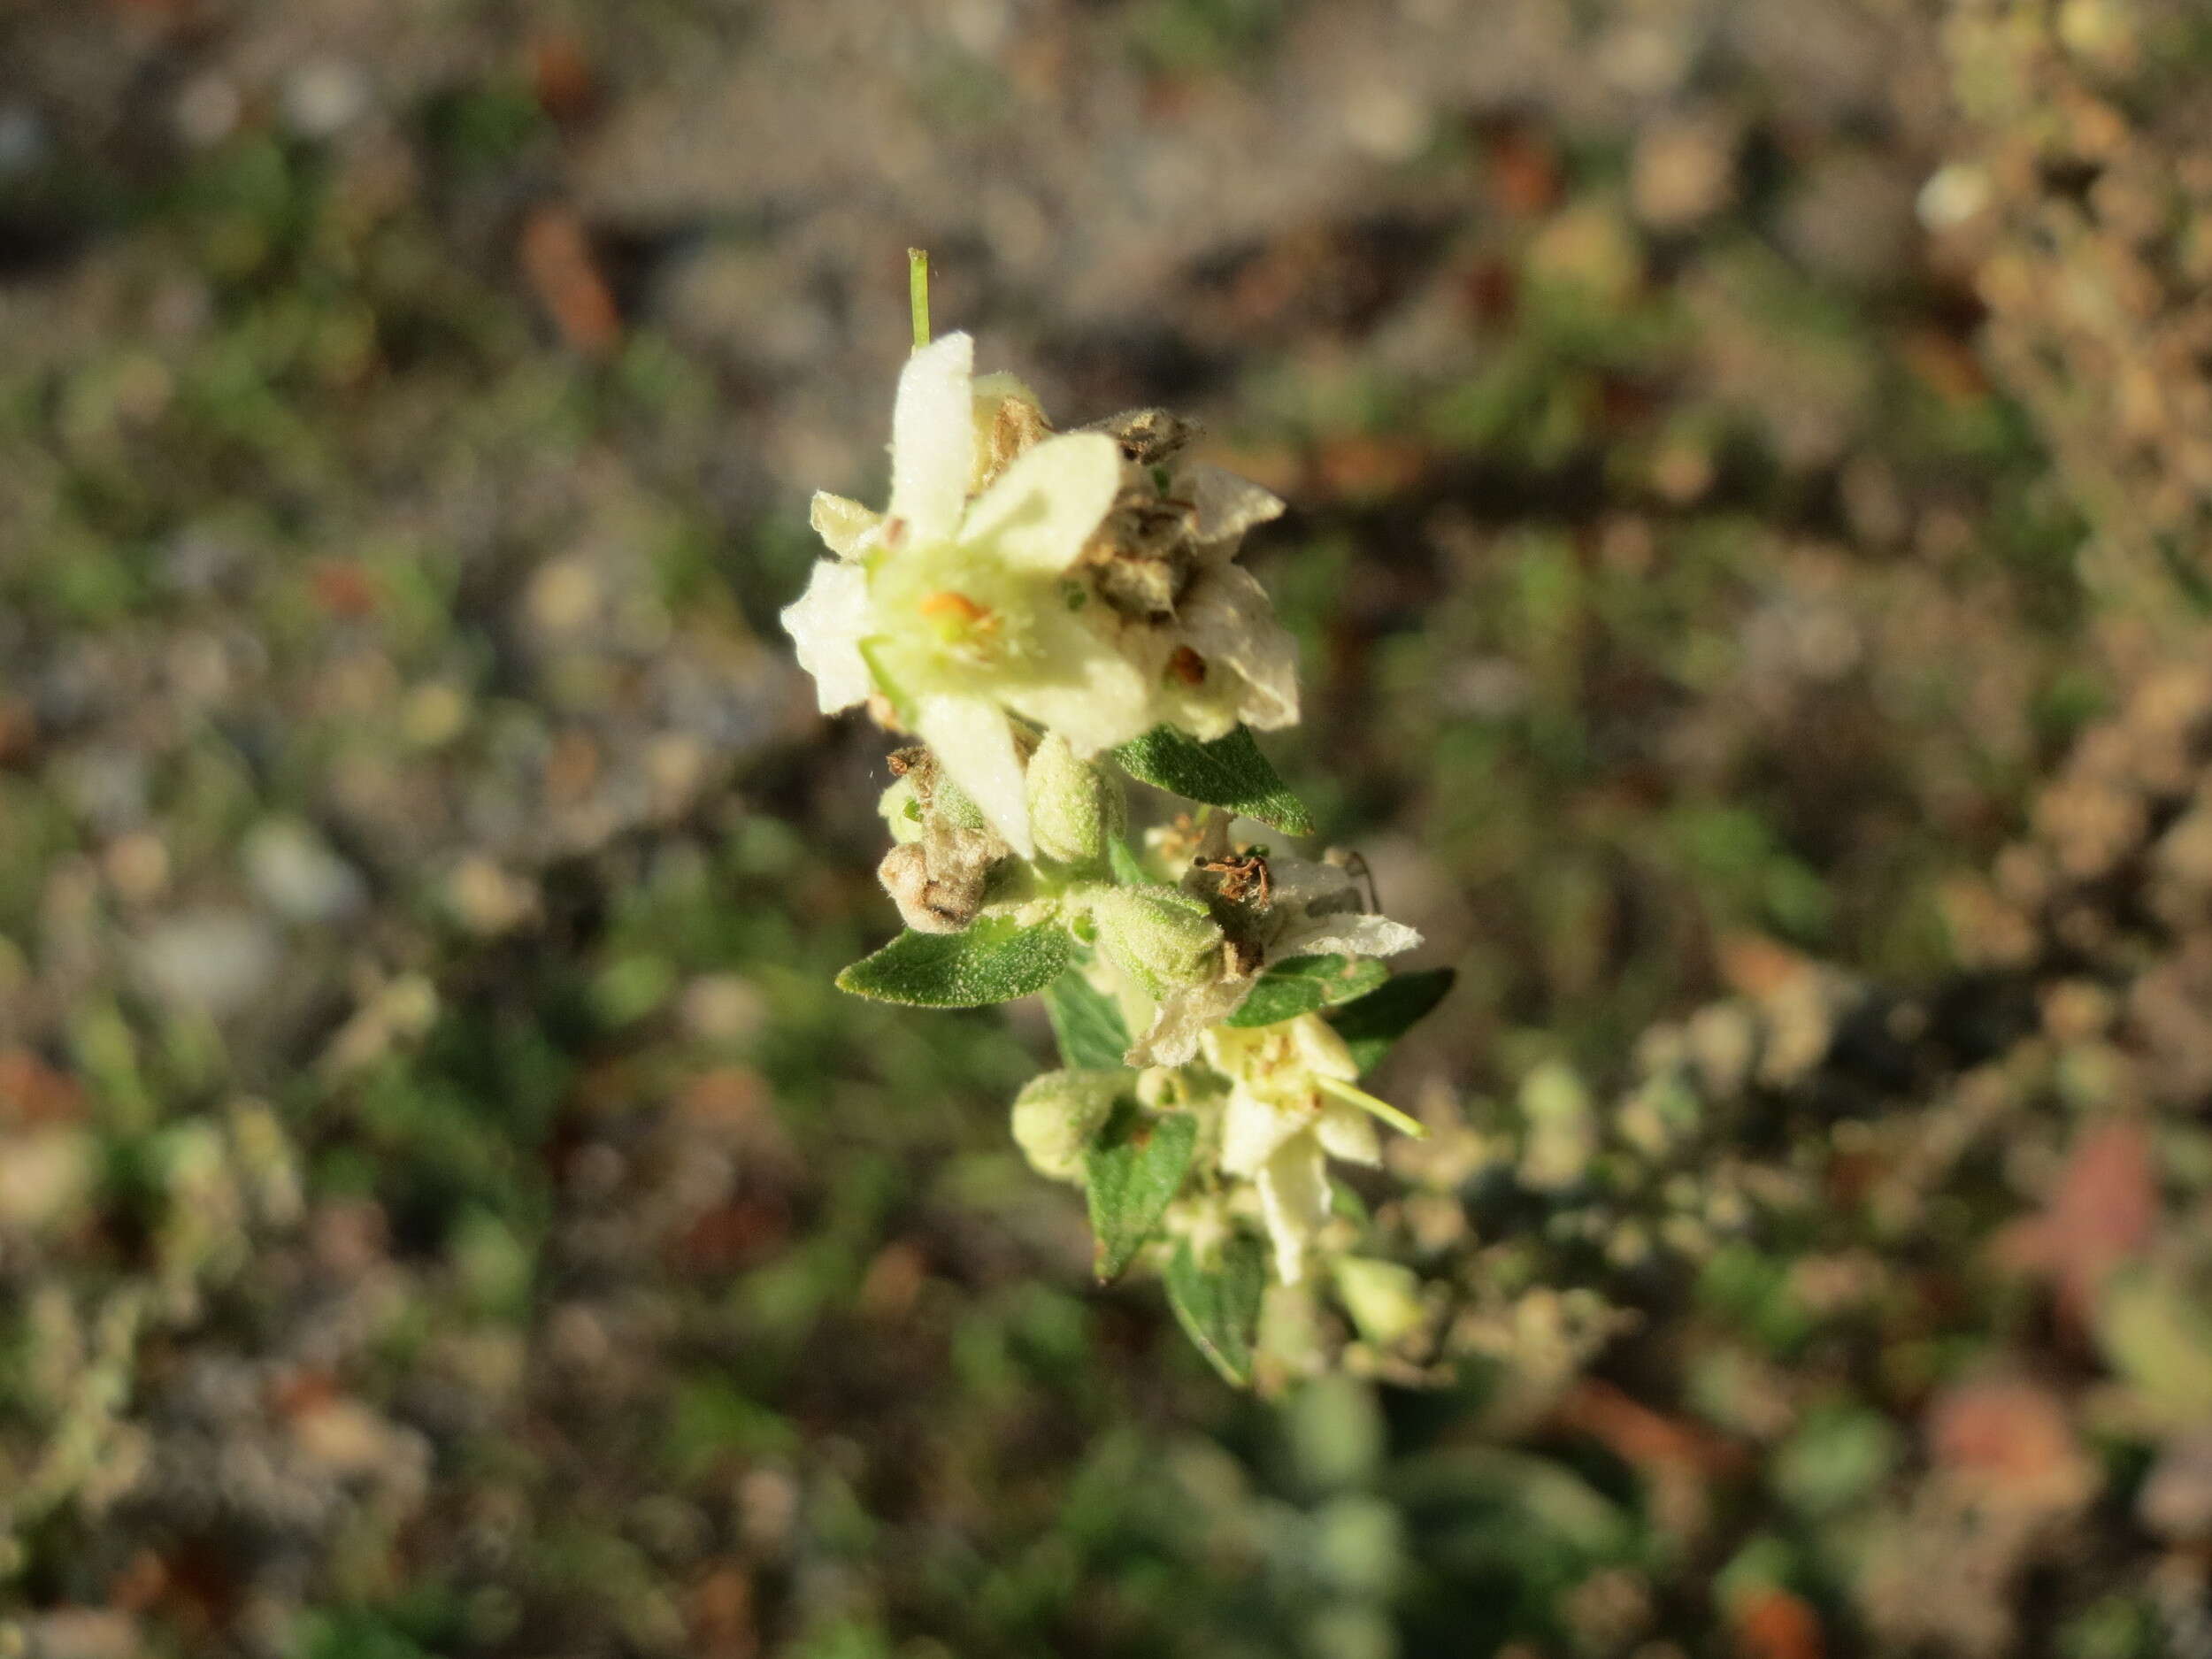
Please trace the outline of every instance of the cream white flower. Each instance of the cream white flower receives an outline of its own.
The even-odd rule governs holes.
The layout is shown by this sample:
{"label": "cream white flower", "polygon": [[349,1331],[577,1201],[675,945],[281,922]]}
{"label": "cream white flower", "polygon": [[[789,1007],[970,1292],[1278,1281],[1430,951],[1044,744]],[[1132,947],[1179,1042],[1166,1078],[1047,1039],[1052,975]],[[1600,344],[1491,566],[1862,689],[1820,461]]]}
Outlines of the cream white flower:
{"label": "cream white flower", "polygon": [[[1183,1065],[1196,1053],[1202,1033],[1237,1011],[1268,968],[1294,957],[1328,955],[1383,958],[1411,949],[1422,943],[1417,931],[1365,910],[1356,882],[1338,865],[1279,856],[1268,861],[1271,892],[1267,907],[1253,917],[1240,972],[1235,952],[1224,952],[1221,973],[1201,982],[1169,989],[1159,997],[1149,1028],[1129,1052],[1128,1064]],[[1225,826],[1222,826],[1212,856],[1226,851]]]}
{"label": "cream white flower", "polygon": [[[1148,725],[1169,724],[1207,741],[1225,735],[1240,723],[1264,731],[1294,725],[1299,717],[1295,641],[1276,619],[1265,590],[1233,561],[1247,531],[1281,514],[1284,503],[1268,491],[1217,466],[1196,462],[1178,467],[1156,497],[1143,481],[1127,489],[1105,535],[1092,549],[1094,580],[1107,603],[1100,615],[1153,689]],[[1113,534],[1125,518],[1135,522],[1122,536]]]}
{"label": "cream white flower", "polygon": [[[1296,721],[1295,648],[1256,580],[1232,562],[1244,532],[1282,511],[1276,496],[1213,465],[1139,465],[1103,431],[1050,434],[1029,390],[1007,375],[972,377],[972,341],[955,333],[914,352],[902,373],[893,418],[891,500],[885,514],[825,492],[814,497],[810,522],[837,558],[818,563],[805,594],[783,614],[825,713],[839,711],[879,692],[931,748],[1016,852],[1034,854],[1022,795],[1023,750],[1010,714],[1057,734],[1083,759],[1165,722],[1209,741],[1245,724],[1268,730]],[[1133,605],[1115,579],[1129,572],[1150,599]]]}
{"label": "cream white flower", "polygon": [[1367,1113],[1329,1086],[1356,1084],[1358,1068],[1341,1037],[1317,1014],[1251,1030],[1217,1026],[1202,1033],[1206,1063],[1230,1080],[1230,1092],[1223,1116],[1220,1166],[1225,1174],[1253,1182],[1275,1255],[1279,1279],[1293,1285],[1302,1277],[1307,1248],[1328,1220],[1331,1199],[1325,1164],[1330,1156],[1369,1166],[1380,1163],[1376,1125]]}
{"label": "cream white flower", "polygon": [[817,495],[811,520],[838,559],[818,564],[807,591],[783,616],[827,713],[882,692],[1012,849],[1033,856],[1023,780],[1023,758],[1010,711],[1060,733],[1084,755],[1146,730],[1147,687],[1135,667],[1079,615],[1081,588],[1063,580],[1121,488],[1122,457],[1110,438],[1091,432],[1041,438],[1011,457],[977,500],[967,498],[978,468],[978,422],[970,336],[953,333],[915,352],[902,373],[893,419],[891,501],[882,516],[836,495]]}

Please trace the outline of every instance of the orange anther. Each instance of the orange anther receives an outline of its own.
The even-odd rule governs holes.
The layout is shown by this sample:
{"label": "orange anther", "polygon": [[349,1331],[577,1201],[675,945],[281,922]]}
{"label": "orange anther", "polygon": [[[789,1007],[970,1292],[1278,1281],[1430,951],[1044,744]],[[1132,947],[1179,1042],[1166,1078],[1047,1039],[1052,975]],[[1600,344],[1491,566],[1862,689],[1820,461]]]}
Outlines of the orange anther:
{"label": "orange anther", "polygon": [[990,618],[990,611],[964,595],[954,590],[942,590],[928,595],[920,601],[918,608],[923,615],[933,620],[949,619],[968,626],[980,625]]}

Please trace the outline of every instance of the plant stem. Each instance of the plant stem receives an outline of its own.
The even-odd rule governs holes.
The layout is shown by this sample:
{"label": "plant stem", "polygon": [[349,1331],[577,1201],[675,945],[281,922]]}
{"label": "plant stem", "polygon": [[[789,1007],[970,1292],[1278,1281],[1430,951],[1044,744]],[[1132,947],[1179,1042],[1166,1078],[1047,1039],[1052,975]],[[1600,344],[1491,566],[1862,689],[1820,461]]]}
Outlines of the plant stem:
{"label": "plant stem", "polygon": [[929,344],[931,340],[928,286],[929,282],[928,254],[925,249],[910,248],[908,251],[910,301],[914,347],[918,351]]}

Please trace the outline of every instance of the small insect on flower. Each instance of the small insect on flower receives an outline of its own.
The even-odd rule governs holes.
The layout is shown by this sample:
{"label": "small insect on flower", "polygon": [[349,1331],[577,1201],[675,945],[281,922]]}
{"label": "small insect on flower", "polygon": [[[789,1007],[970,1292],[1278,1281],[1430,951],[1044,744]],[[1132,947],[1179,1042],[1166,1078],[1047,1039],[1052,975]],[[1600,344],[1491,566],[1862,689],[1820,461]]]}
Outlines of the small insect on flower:
{"label": "small insect on flower", "polygon": [[1271,903],[1271,879],[1266,858],[1249,852],[1240,856],[1200,860],[1193,866],[1195,870],[1219,877],[1217,890],[1222,898],[1236,904],[1249,902],[1264,910]]}

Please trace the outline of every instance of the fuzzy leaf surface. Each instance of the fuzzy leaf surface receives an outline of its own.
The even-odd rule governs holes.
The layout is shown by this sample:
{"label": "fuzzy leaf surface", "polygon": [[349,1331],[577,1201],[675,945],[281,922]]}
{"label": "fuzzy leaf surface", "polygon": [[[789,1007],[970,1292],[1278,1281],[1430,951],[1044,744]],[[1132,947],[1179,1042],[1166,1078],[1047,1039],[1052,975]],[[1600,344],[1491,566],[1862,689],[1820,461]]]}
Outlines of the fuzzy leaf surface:
{"label": "fuzzy leaf surface", "polygon": [[981,918],[962,933],[930,935],[908,930],[882,949],[844,970],[835,979],[840,989],[876,1000],[921,1007],[966,1008],[1008,1002],[1044,989],[1064,972],[1073,953],[1072,941],[1056,921],[1024,927],[1007,917]]}
{"label": "fuzzy leaf surface", "polygon": [[1131,1041],[1122,1013],[1113,1000],[1089,984],[1078,972],[1064,972],[1044,993],[1045,1006],[1064,1066],[1078,1070],[1119,1070]]}
{"label": "fuzzy leaf surface", "polygon": [[1164,724],[1113,750],[1115,757],[1133,777],[1173,794],[1256,820],[1293,835],[1310,835],[1316,828],[1310,814],[1286,786],[1245,726],[1211,742],[1202,742],[1171,726]]}
{"label": "fuzzy leaf surface", "polygon": [[1118,1277],[1153,1233],[1191,1165],[1198,1124],[1187,1112],[1150,1115],[1129,1099],[1120,1102],[1085,1156],[1089,1212],[1095,1240],[1095,1267],[1101,1283]]}
{"label": "fuzzy leaf surface", "polygon": [[1187,1241],[1179,1242],[1164,1275],[1171,1304],[1186,1333],[1226,1381],[1238,1387],[1249,1386],[1253,1373],[1253,1349],[1266,1277],[1264,1249],[1258,1239],[1240,1232],[1223,1248],[1218,1261],[1210,1268],[1200,1265]]}
{"label": "fuzzy leaf surface", "polygon": [[1388,981],[1388,970],[1380,961],[1333,955],[1291,957],[1274,965],[1256,984],[1244,1003],[1225,1022],[1231,1026],[1245,1028],[1268,1025],[1368,995]]}

